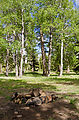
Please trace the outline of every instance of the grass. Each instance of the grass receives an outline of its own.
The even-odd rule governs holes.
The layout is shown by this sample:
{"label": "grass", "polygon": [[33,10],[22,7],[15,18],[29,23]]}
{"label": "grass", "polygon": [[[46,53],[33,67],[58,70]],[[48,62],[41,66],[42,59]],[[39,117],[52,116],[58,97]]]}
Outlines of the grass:
{"label": "grass", "polygon": [[53,91],[59,93],[61,93],[61,97],[62,95],[65,99],[69,99],[71,104],[74,100],[70,100],[72,97],[70,99],[69,95],[79,95],[79,75],[69,73],[71,74],[69,75],[68,73],[66,76],[66,72],[62,77],[63,78],[58,77],[56,73],[56,76],[55,74],[53,75],[52,73],[50,77],[46,77],[42,76],[42,73],[34,72],[35,73],[29,72],[27,72],[27,74],[26,72],[22,78],[17,78],[15,77],[15,73],[9,73],[9,77],[7,77],[3,74],[0,74],[0,96],[4,96],[7,99],[9,99],[11,94],[16,91],[21,92],[27,92],[29,89],[34,88],[42,88],[44,90]]}
{"label": "grass", "polygon": [[74,104],[73,105],[77,102],[77,99],[70,99],[70,104]]}
{"label": "grass", "polygon": [[50,118],[47,120],[54,120],[56,119]]}

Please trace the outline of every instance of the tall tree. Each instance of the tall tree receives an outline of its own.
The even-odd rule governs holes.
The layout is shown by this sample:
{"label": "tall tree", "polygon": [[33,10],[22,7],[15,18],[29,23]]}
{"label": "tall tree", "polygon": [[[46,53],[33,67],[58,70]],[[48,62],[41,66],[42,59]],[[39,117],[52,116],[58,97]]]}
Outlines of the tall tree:
{"label": "tall tree", "polygon": [[[28,22],[29,18],[29,14],[31,11],[29,10],[31,10],[33,6],[33,2],[35,1],[29,0],[31,1],[26,0],[28,1],[21,0],[23,1],[17,0],[18,1],[14,0],[14,1],[7,0],[7,2],[4,0],[2,1],[0,1],[0,2],[3,7],[4,8],[0,7],[1,9],[0,8],[1,12],[1,22],[3,26],[3,23],[5,27],[4,28],[4,34],[8,35],[7,34],[7,32],[10,32],[11,37],[13,33],[14,30],[15,32],[15,36],[18,35],[19,41],[21,46],[20,50],[21,48],[20,52],[21,50],[20,68],[20,74],[19,72],[20,77],[22,76],[23,62],[23,58],[24,42],[24,28],[26,23],[28,27],[29,20]],[[12,48],[14,44],[14,41],[17,43],[18,40],[15,39],[15,40],[10,41],[13,43]],[[7,7],[4,6],[6,5]],[[12,49],[13,51],[13,48]]]}
{"label": "tall tree", "polygon": [[50,76],[51,64],[51,58],[52,46],[52,28],[50,26],[50,36],[49,45],[49,49],[48,62],[48,76]]}
{"label": "tall tree", "polygon": [[58,17],[56,18],[57,20],[58,30],[57,30],[59,33],[59,37],[61,40],[61,63],[60,72],[60,76],[62,76],[63,72],[63,43],[65,42],[67,41],[65,41],[67,36],[71,35],[71,33],[70,32],[74,30],[72,30],[74,26],[73,22],[74,20],[74,13],[73,4],[67,0],[65,1],[61,0],[59,3],[59,6],[57,11],[58,13]]}
{"label": "tall tree", "polygon": [[24,21],[23,14],[24,10],[22,8],[22,44],[21,53],[21,57],[20,70],[20,77],[22,77],[22,73],[23,63],[23,56],[24,44]]}
{"label": "tall tree", "polygon": [[40,27],[40,32],[41,42],[41,46],[42,56],[43,68],[43,75],[47,76],[46,61],[45,53],[44,46],[44,41],[43,34],[41,26]]}
{"label": "tall tree", "polygon": [[46,76],[47,76],[47,72],[46,59],[45,46],[44,35],[43,31],[44,32],[43,30],[44,28],[43,24],[45,20],[44,13],[44,7],[43,9],[44,5],[43,3],[45,2],[40,0],[40,1],[37,0],[36,3],[36,7],[34,11],[34,16],[36,19],[36,25],[38,29],[39,27],[39,31],[37,32],[39,32],[41,47],[42,60],[43,66],[43,75]]}
{"label": "tall tree", "polygon": [[49,34],[49,40],[48,44],[49,48],[48,55],[48,76],[50,76],[51,64],[51,60],[52,46],[53,33],[55,30],[55,21],[57,14],[56,10],[57,12],[57,5],[58,7],[57,2],[58,1],[52,0],[51,1],[49,0],[47,1],[45,1],[45,7],[46,5],[45,10],[45,15],[46,19],[44,23],[45,26],[44,26],[46,30],[44,31],[47,31]]}

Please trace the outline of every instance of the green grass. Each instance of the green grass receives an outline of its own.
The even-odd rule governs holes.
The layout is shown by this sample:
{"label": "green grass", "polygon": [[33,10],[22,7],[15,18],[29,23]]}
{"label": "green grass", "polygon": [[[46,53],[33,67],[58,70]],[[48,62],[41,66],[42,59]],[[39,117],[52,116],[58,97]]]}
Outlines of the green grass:
{"label": "green grass", "polygon": [[77,101],[77,99],[70,99],[70,104],[76,105],[75,104]]}
{"label": "green grass", "polygon": [[50,118],[47,120],[54,120],[56,119]]}
{"label": "green grass", "polygon": [[68,95],[78,95],[79,93],[79,75],[73,74],[69,74],[71,75],[67,74],[67,75],[65,74],[61,77],[63,78],[58,77],[56,73],[56,76],[55,74],[53,75],[52,73],[50,77],[46,77],[42,76],[42,73],[34,72],[35,73],[30,72],[26,72],[28,73],[25,73],[23,77],[21,78],[18,77],[17,79],[14,75],[16,74],[14,73],[9,73],[9,77],[7,77],[3,74],[0,74],[0,96],[5,96],[7,98],[8,98],[7,95],[8,96],[14,92],[16,91],[23,92],[27,92],[29,89],[34,88],[42,88],[44,90],[53,91],[58,93],[62,93],[63,97],[65,92],[67,96]]}

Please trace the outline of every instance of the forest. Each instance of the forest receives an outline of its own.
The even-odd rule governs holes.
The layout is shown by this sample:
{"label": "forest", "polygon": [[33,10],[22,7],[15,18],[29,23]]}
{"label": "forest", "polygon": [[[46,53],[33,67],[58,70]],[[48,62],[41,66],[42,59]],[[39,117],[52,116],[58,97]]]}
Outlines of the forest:
{"label": "forest", "polygon": [[0,72],[4,72],[7,77],[9,72],[15,72],[17,77],[18,76],[22,77],[23,73],[27,71],[33,71],[31,72],[38,71],[42,71],[43,76],[50,76],[50,71],[54,71],[60,76],[62,76],[64,70],[68,73],[71,71],[75,71],[77,74],[79,70],[79,17],[79,12],[78,8],[75,7],[72,1],[64,0],[66,1],[60,0],[31,0],[2,0],[0,2]]}

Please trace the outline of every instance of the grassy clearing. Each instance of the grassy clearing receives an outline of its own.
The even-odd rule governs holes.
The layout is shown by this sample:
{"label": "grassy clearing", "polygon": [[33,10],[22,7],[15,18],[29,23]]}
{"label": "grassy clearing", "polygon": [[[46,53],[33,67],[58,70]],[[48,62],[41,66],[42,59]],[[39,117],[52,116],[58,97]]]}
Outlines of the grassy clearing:
{"label": "grassy clearing", "polygon": [[35,73],[29,72],[25,74],[24,75],[22,78],[17,78],[13,75],[15,75],[14,73],[10,73],[9,76],[10,77],[5,77],[5,75],[4,74],[0,74],[0,96],[4,96],[6,99],[7,100],[9,99],[11,94],[16,91],[21,92],[25,92],[32,88],[42,88],[44,90],[53,91],[57,93],[61,93],[59,94],[65,98],[65,99],[69,100],[70,103],[74,103],[74,104],[78,102],[75,102],[79,100],[75,97],[77,96],[73,97],[73,95],[77,95],[78,97],[79,93],[79,75],[73,74],[69,74],[71,75],[67,74],[67,76],[65,73],[62,78],[58,77],[56,76],[58,75],[53,75],[52,73],[50,77],[45,77],[41,75],[43,74],[39,73]]}

